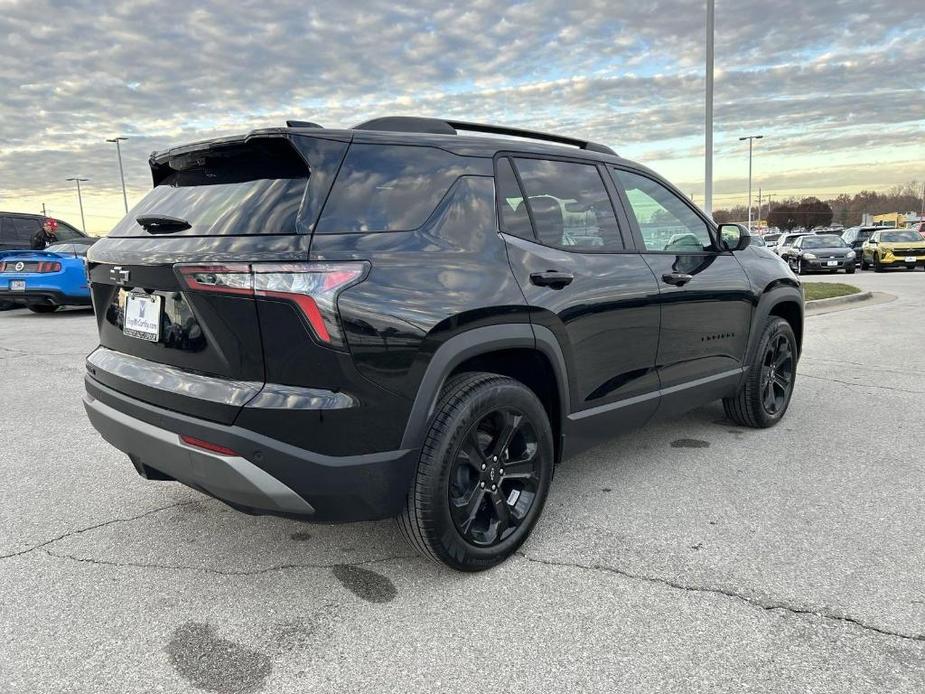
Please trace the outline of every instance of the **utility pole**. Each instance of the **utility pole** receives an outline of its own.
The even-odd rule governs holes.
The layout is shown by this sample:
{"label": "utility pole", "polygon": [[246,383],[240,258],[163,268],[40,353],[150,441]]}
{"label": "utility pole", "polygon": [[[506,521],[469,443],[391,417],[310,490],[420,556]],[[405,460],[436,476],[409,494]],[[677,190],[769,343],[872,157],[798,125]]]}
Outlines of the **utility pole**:
{"label": "utility pole", "polygon": [[752,218],[752,163],[753,141],[756,139],[762,139],[764,135],[754,135],[750,136],[744,136],[739,138],[740,141],[748,140],[749,144],[749,163],[748,186],[748,226],[751,230]]}
{"label": "utility pole", "polygon": [[758,204],[757,209],[757,219],[755,223],[760,224],[762,204],[762,190],[759,186]]}
{"label": "utility pole", "polygon": [[78,198],[81,216],[82,231],[86,232],[86,227],[82,202],[82,197],[80,183],[88,181],[90,179],[78,177],[72,177],[65,180],[70,181],[74,181],[76,182]]}
{"label": "utility pole", "polygon": [[47,216],[45,203],[43,201],[42,206],[42,210],[43,210],[42,214],[43,218]]}
{"label": "utility pole", "polygon": [[119,136],[105,141],[116,144],[122,189],[124,202],[125,212],[128,213],[127,199],[122,160],[121,155],[120,141],[128,139],[127,137]]}
{"label": "utility pole", "polygon": [[705,193],[704,210],[706,214],[712,217],[713,178],[713,123],[714,67],[714,44],[715,0],[707,0],[706,35],[705,118]]}

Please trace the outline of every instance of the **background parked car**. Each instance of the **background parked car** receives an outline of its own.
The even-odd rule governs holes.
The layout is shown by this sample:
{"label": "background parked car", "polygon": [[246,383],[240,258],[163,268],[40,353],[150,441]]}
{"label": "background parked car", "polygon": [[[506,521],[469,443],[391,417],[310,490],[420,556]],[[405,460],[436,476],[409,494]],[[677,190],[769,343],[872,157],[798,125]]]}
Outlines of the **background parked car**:
{"label": "background parked car", "polygon": [[925,222],[920,222],[913,224],[908,228],[912,230],[917,232],[925,238]]}
{"label": "background parked car", "polygon": [[[0,212],[0,252],[11,250],[23,250],[30,249],[33,236],[41,230],[43,221],[47,217],[37,214],[6,212]],[[92,244],[92,238],[66,222],[51,217],[57,222],[57,231],[56,235],[59,242],[65,242],[79,240],[87,240]]]}
{"label": "background parked car", "polygon": [[792,270],[798,274],[803,274],[809,271],[821,271],[836,272],[842,270],[851,275],[855,272],[855,253],[838,235],[807,235],[796,238],[791,246],[782,249],[781,257],[788,262]]}
{"label": "background parked car", "polygon": [[861,264],[862,270],[872,266],[875,272],[880,272],[889,267],[904,267],[910,270],[914,270],[917,264],[925,266],[925,241],[918,232],[911,230],[899,230],[888,228],[882,228],[873,232],[868,240],[863,244]]}
{"label": "background parked car", "polygon": [[777,254],[782,256],[784,250],[790,247],[798,237],[809,235],[812,232],[790,232],[781,234],[776,245],[771,248]]}
{"label": "background parked car", "polygon": [[856,254],[856,263],[861,264],[862,248],[863,244],[871,235],[875,231],[881,229],[881,227],[866,226],[857,226],[846,229],[842,234],[841,238]]}
{"label": "background parked car", "polygon": [[87,251],[95,239],[81,239],[76,241],[54,244],[42,251],[23,250],[0,253],[0,301],[6,301],[25,306],[35,313],[51,313],[63,306],[87,306],[91,304],[86,261]]}

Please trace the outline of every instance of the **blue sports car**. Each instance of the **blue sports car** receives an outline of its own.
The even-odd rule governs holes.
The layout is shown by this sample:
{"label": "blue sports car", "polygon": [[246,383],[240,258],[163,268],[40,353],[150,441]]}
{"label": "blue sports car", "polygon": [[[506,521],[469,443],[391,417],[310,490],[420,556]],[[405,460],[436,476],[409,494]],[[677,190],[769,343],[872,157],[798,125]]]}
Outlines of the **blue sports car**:
{"label": "blue sports car", "polygon": [[87,238],[87,242],[70,242],[54,244],[41,251],[26,250],[0,252],[0,303],[7,301],[22,305],[37,313],[51,313],[63,306],[89,306],[91,302],[87,276],[86,253],[93,240]]}

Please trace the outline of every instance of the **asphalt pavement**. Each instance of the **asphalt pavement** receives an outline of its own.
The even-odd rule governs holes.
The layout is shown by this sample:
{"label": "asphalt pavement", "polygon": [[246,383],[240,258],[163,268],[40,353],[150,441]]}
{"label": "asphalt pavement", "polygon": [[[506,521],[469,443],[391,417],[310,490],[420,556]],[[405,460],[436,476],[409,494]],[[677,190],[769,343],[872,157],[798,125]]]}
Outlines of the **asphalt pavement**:
{"label": "asphalt pavement", "polygon": [[0,692],[14,692],[564,692],[925,691],[925,283],[925,272],[806,277],[895,294],[897,299],[809,317],[794,401],[784,422],[770,430],[749,430],[725,421],[719,403],[627,435],[560,467],[543,517],[521,553],[497,569],[474,575],[455,574],[414,556],[391,522],[317,526],[276,518],[251,518],[175,483],[147,482],[91,429],[81,406],[83,358],[96,344],[94,318],[84,310],[40,316],[19,310],[0,314]]}

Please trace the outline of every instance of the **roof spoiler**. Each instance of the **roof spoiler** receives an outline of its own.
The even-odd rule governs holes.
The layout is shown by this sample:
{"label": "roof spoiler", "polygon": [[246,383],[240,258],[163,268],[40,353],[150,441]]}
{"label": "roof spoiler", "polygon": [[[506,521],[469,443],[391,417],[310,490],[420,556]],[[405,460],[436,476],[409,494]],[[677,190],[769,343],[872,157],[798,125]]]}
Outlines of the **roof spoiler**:
{"label": "roof spoiler", "polygon": [[557,134],[483,123],[423,117],[405,116],[389,116],[372,119],[356,125],[352,129],[383,131],[455,135],[460,131],[473,132],[524,138],[573,146],[586,150],[605,154],[616,155],[615,151],[603,144]]}

